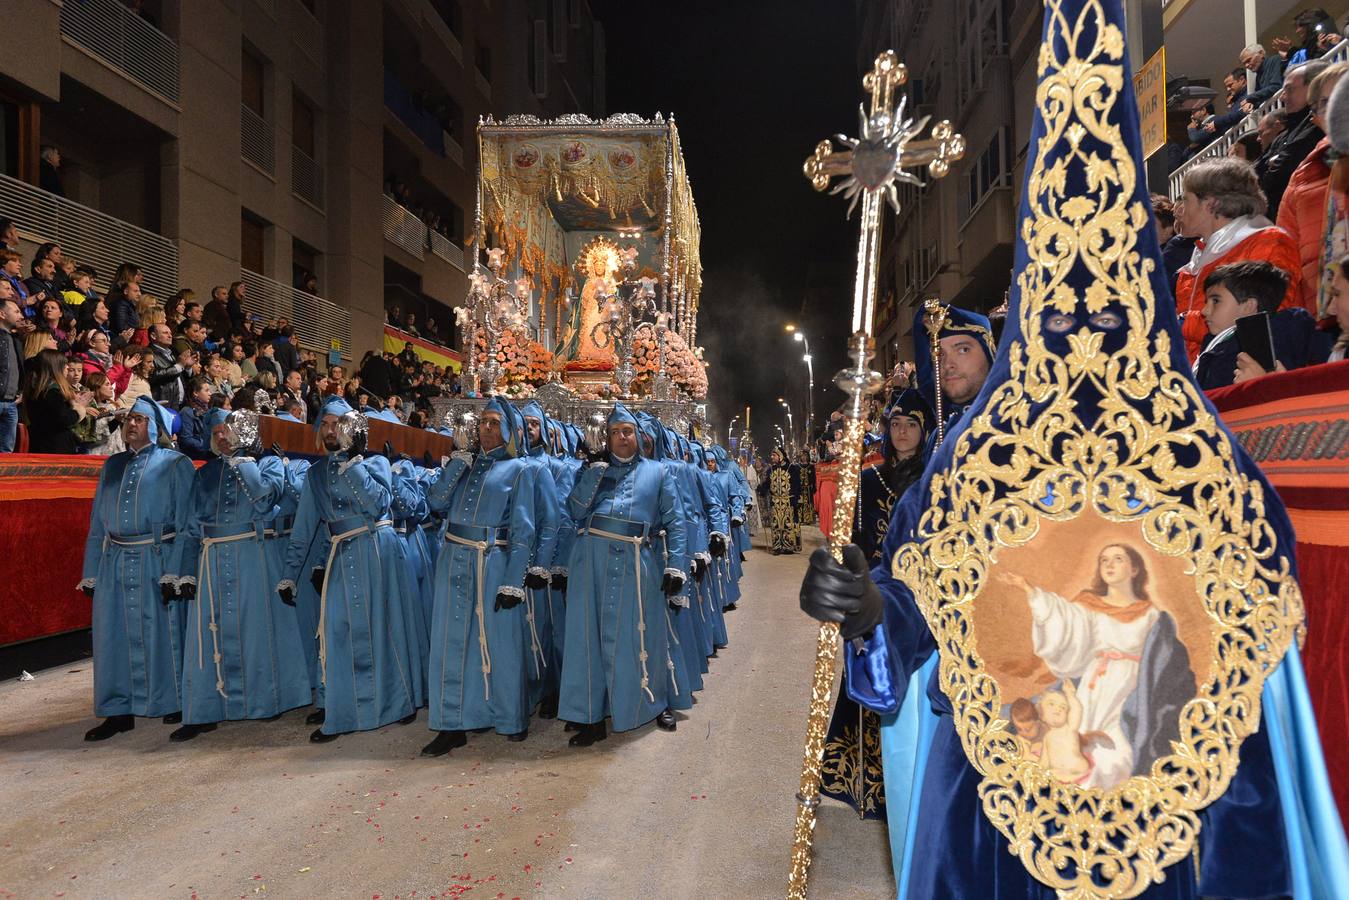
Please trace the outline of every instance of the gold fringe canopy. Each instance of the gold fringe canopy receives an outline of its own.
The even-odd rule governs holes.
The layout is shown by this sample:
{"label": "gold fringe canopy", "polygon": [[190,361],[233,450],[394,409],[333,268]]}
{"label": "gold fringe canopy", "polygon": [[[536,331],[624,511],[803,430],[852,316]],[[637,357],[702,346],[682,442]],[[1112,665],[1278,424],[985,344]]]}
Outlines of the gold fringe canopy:
{"label": "gold fringe canopy", "polygon": [[601,120],[575,114],[548,121],[522,114],[499,122],[489,117],[479,121],[479,204],[471,247],[501,246],[540,292],[541,308],[557,310],[566,289],[576,284],[563,239],[567,233],[580,231],[649,236],[660,250],[662,306],[673,314],[676,326],[691,342],[701,286],[700,227],[674,120],[621,114]]}

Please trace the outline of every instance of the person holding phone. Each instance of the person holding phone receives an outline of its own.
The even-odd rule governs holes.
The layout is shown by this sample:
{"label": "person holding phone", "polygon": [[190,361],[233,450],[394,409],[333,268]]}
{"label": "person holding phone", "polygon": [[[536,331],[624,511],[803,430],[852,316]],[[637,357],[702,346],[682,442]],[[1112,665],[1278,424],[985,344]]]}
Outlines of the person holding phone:
{"label": "person holding phone", "polygon": [[1202,313],[1209,335],[1195,364],[1196,379],[1204,390],[1225,386],[1268,371],[1262,363],[1268,363],[1271,370],[1283,371],[1302,367],[1317,359],[1324,359],[1328,349],[1319,346],[1326,341],[1317,330],[1315,321],[1307,311],[1299,307],[1278,309],[1285,296],[1289,279],[1288,273],[1267,262],[1249,261],[1217,267],[1204,281],[1205,301]]}

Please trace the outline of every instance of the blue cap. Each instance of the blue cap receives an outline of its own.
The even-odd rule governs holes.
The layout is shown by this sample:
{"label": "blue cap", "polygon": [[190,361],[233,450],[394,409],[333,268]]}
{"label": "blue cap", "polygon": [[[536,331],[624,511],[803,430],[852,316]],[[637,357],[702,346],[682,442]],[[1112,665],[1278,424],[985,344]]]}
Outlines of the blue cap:
{"label": "blue cap", "polygon": [[644,437],[650,439],[652,443],[652,451],[649,458],[658,460],[665,457],[662,427],[658,420],[649,413],[643,411],[636,414],[641,432]]}
{"label": "blue cap", "polygon": [[527,454],[527,443],[524,419],[520,412],[510,403],[498,397],[494,397],[485,406],[483,412],[497,412],[501,417],[501,429],[507,455],[514,458]]}
{"label": "blue cap", "polygon": [[[521,417],[527,418],[531,417],[539,419],[541,424],[541,439],[545,448],[551,453],[553,442],[553,428],[554,422],[548,417],[539,403],[534,400],[530,400],[518,407]],[[526,438],[528,433],[526,427]]]}
{"label": "blue cap", "polygon": [[611,428],[618,424],[628,423],[640,428],[640,424],[634,414],[630,411],[621,403],[615,403],[607,421],[607,426]]}
{"label": "blue cap", "polygon": [[341,396],[330,396],[324,400],[312,424],[315,431],[319,429],[323,419],[330,415],[340,417],[354,410]]}

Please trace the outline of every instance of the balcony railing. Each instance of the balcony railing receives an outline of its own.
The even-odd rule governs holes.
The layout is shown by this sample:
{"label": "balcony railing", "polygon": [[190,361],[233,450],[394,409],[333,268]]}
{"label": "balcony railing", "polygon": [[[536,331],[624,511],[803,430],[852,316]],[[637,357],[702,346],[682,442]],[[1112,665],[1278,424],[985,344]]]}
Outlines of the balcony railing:
{"label": "balcony railing", "polygon": [[424,259],[428,232],[426,225],[409,210],[399,204],[391,197],[383,195],[383,229],[385,238],[419,260]]}
{"label": "balcony railing", "polygon": [[297,147],[292,146],[291,163],[291,188],[294,195],[321,210],[324,206],[323,177],[323,169],[317,162]]}
{"label": "balcony railing", "polygon": [[464,153],[462,147],[449,132],[444,132],[443,139],[447,157],[464,167]]}
{"label": "balcony railing", "polygon": [[246,313],[257,313],[269,321],[279,317],[286,317],[294,328],[296,342],[307,349],[327,354],[334,340],[339,342],[343,359],[351,359],[351,318],[349,310],[321,297],[303,292],[263,275],[246,269],[241,269],[241,279],[246,286],[244,305]]}
{"label": "balcony railing", "polygon": [[20,229],[43,241],[52,241],[60,244],[66,257],[94,267],[99,273],[99,289],[110,288],[108,281],[123,262],[139,265],[143,274],[142,290],[161,298],[167,298],[179,289],[179,254],[176,244],[167,238],[75,202],[60,197],[8,176],[0,175],[0,209],[17,223]]}
{"label": "balcony railing", "polygon": [[246,105],[240,104],[241,118],[240,132],[242,157],[268,175],[273,176],[275,172],[275,137],[272,125]]}
{"label": "balcony railing", "polygon": [[87,51],[102,62],[158,96],[176,105],[179,100],[179,54],[176,42],[129,9],[119,0],[78,0],[62,4],[60,15],[60,29],[63,37]]}
{"label": "balcony railing", "polygon": [[[1284,109],[1283,91],[1281,90],[1261,106],[1208,145],[1195,156],[1174,170],[1169,177],[1170,196],[1174,200],[1179,200],[1183,192],[1183,182],[1187,173],[1202,162],[1226,156],[1240,137],[1256,128],[1260,120],[1268,113]],[[1339,43],[1321,58],[1330,63],[1349,61],[1349,40]]]}
{"label": "balcony railing", "polygon": [[462,248],[440,233],[429,229],[429,235],[431,252],[436,256],[447,262],[462,272],[464,271],[464,254]]}

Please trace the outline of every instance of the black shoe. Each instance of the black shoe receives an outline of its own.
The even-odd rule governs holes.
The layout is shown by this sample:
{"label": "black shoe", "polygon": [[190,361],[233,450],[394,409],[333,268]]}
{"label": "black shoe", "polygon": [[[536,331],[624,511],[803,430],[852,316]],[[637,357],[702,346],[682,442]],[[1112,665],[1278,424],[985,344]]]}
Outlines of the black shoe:
{"label": "black shoe", "polygon": [[657,715],[655,722],[658,728],[671,732],[675,731],[677,727],[677,723],[674,715],[671,710],[667,709]]}
{"label": "black shoe", "polygon": [[325,734],[320,727],[313,732],[308,738],[311,743],[320,744],[327,743],[336,740],[339,734]]}
{"label": "black shoe", "polygon": [[525,741],[528,735],[528,728],[516,733],[505,735],[507,741],[516,743]]}
{"label": "black shoe", "polygon": [[273,722],[281,719],[284,713],[278,713],[273,716],[262,719],[259,721],[266,722]]}
{"label": "black shoe", "polygon": [[544,697],[539,705],[538,715],[540,719],[550,720],[556,718],[558,709],[559,698],[555,694]]}
{"label": "black shoe", "polygon": [[182,720],[182,716],[181,712],[175,712],[164,716],[162,719],[163,724],[168,725],[175,725],[180,724]]}
{"label": "black shoe", "polygon": [[470,729],[471,733],[478,734],[482,734],[487,733],[493,730],[491,726],[479,728]]}
{"label": "black shoe", "polygon": [[175,742],[184,742],[192,740],[200,734],[214,731],[218,728],[216,723],[209,723],[207,724],[192,724],[184,725],[172,732],[169,736],[169,740]]}
{"label": "black shoe", "polygon": [[321,725],[325,722],[326,714],[325,709],[319,708],[306,716],[305,723],[309,725]]}
{"label": "black shoe", "polygon": [[714,659],[719,658],[719,653],[717,649],[714,649],[712,653],[707,657],[710,659]]}
{"label": "black shoe", "polygon": [[130,715],[119,715],[105,718],[103,722],[86,732],[84,740],[91,742],[102,741],[108,739],[117,734],[134,729],[134,717]]}
{"label": "black shoe", "polygon": [[412,713],[398,720],[398,724],[403,725],[411,724],[416,721],[417,716],[417,712],[415,709]]}
{"label": "black shoe", "polygon": [[573,747],[585,747],[590,746],[599,741],[605,740],[607,736],[607,730],[603,721],[597,723],[580,725],[578,732],[569,741],[569,745]]}
{"label": "black shoe", "polygon": [[429,758],[435,758],[448,754],[451,750],[465,746],[467,742],[466,733],[460,729],[455,731],[440,731],[435,738],[422,749],[420,755]]}
{"label": "black shoe", "polygon": [[746,556],[743,552],[739,554],[739,560],[743,563],[747,560]]}
{"label": "black shoe", "polygon": [[727,612],[734,611],[738,608],[736,603],[732,603],[723,608],[723,612]]}
{"label": "black shoe", "polygon": [[566,722],[564,728],[564,732],[575,732],[580,730],[583,726],[577,723],[571,722]]}

